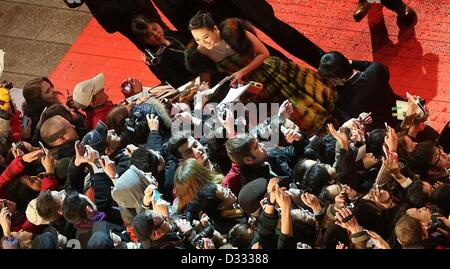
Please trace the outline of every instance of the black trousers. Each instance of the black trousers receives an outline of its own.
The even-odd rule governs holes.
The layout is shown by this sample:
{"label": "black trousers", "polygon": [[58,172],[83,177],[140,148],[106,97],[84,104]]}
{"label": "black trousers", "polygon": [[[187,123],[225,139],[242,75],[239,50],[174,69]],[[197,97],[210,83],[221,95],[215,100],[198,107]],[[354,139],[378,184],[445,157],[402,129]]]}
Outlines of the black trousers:
{"label": "black trousers", "polygon": [[[397,13],[397,14],[401,12],[402,12],[405,7],[405,5],[402,0],[381,0],[381,4],[385,7]],[[359,2],[365,2],[368,0],[359,0]]]}
{"label": "black trousers", "polygon": [[[277,18],[271,5],[266,0],[216,0],[209,5],[200,0],[153,0],[158,7],[178,30],[187,30],[189,21],[195,14],[198,10],[207,10],[213,14],[217,23],[228,18],[237,17],[251,22],[252,23],[288,52],[316,68],[319,66],[321,56],[324,54],[324,51],[310,40],[291,26]],[[281,53],[270,47],[271,55],[281,56]]]}

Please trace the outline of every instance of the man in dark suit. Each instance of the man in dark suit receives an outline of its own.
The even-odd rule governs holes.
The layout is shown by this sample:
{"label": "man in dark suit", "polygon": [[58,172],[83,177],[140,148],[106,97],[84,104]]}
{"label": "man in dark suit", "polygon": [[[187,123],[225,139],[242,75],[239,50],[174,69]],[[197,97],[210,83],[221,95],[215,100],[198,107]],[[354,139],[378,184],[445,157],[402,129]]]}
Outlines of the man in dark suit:
{"label": "man in dark suit", "polygon": [[389,83],[389,72],[387,67],[380,63],[363,61],[349,61],[345,56],[338,52],[334,51],[326,54],[321,58],[319,72],[323,77],[328,79],[336,88],[338,92],[338,97],[336,103],[337,108],[344,114],[344,121],[353,118],[357,118],[361,112],[372,112],[372,128],[384,128],[384,122],[388,122],[389,126],[395,127],[399,121],[392,114],[391,108],[395,106],[396,100],[403,99],[394,93]]}

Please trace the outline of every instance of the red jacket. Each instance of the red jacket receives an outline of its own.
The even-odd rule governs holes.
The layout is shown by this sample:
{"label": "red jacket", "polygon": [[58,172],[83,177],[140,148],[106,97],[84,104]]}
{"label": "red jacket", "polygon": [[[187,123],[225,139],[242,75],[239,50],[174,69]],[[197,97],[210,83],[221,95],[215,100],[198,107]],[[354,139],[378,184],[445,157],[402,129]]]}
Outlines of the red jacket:
{"label": "red jacket", "polygon": [[8,196],[8,192],[7,188],[10,182],[18,175],[22,172],[25,166],[24,162],[23,162],[21,157],[17,157],[10,163],[0,176],[0,198],[2,198],[7,199],[9,195]]}
{"label": "red jacket", "polygon": [[100,120],[106,124],[106,118],[108,114],[115,106],[111,101],[109,101],[102,106],[98,108],[93,108],[95,109],[85,111],[86,113],[86,130],[88,131],[92,131],[90,130],[94,129],[98,122]]}
{"label": "red jacket", "polygon": [[20,111],[16,111],[16,112],[10,121],[10,125],[12,136],[12,138],[13,142],[17,142],[21,140],[22,132],[22,116]]}
{"label": "red jacket", "polygon": [[[22,161],[22,157],[19,156],[12,161],[5,170],[0,176],[0,198],[8,199],[8,187],[9,183],[17,177],[23,170],[26,164]],[[33,233],[40,232],[41,228],[29,222],[26,218],[24,212],[15,212],[14,215],[13,220],[11,224],[11,231],[18,231],[22,230],[27,231]],[[51,190],[56,190],[58,185],[57,179],[53,176],[45,176],[42,182],[41,191],[50,189]]]}
{"label": "red jacket", "polygon": [[239,194],[241,187],[241,177],[239,167],[236,163],[232,163],[231,169],[223,179],[222,184],[226,187],[230,188],[233,193],[237,196]]}

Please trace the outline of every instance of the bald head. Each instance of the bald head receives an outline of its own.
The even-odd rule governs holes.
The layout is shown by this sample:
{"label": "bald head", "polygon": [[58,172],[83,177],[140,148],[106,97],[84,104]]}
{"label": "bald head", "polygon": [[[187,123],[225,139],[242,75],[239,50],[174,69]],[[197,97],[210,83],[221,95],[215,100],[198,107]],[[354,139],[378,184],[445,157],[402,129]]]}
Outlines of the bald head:
{"label": "bald head", "polygon": [[79,139],[78,135],[75,130],[75,127],[68,121],[61,116],[57,115],[46,120],[41,126],[40,130],[40,134],[43,140],[50,146],[58,146],[63,144],[68,141],[73,141]]}

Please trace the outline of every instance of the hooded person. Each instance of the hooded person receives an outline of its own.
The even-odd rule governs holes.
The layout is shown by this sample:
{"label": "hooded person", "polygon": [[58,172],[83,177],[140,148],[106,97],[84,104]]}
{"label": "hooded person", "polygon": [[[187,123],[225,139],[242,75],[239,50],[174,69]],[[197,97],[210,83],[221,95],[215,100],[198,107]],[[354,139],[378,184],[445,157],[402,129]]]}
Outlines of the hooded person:
{"label": "hooded person", "polygon": [[108,249],[121,248],[125,248],[125,244],[122,244],[130,241],[130,239],[126,233],[119,226],[103,221],[101,221],[94,224],[92,231],[92,235],[87,244],[87,249]]}
{"label": "hooded person", "polygon": [[64,248],[67,242],[67,238],[63,237],[65,236],[60,236],[55,228],[51,226],[48,227],[48,228],[44,230],[44,232],[36,236],[33,240],[32,245],[32,249],[53,249]]}
{"label": "hooded person", "polygon": [[130,224],[133,220],[136,215],[145,210],[141,205],[144,197],[144,190],[148,187],[149,183],[149,179],[147,178],[146,174],[133,165],[131,165],[129,169],[121,175],[115,183],[114,187],[112,190],[112,197],[117,203],[121,209],[121,214],[123,219],[126,224]]}

